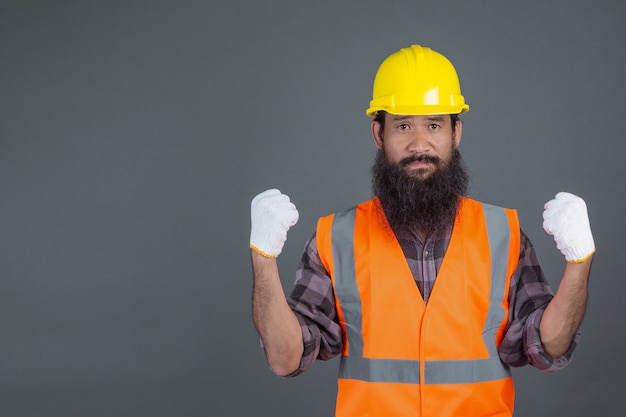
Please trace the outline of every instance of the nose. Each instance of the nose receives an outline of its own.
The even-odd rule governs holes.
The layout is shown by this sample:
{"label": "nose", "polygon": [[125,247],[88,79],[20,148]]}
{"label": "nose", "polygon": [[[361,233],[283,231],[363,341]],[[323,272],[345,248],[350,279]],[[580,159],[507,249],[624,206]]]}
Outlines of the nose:
{"label": "nose", "polygon": [[407,144],[407,150],[411,153],[416,154],[420,154],[431,150],[431,145],[428,137],[425,133],[418,131],[414,131],[410,136],[409,140]]}

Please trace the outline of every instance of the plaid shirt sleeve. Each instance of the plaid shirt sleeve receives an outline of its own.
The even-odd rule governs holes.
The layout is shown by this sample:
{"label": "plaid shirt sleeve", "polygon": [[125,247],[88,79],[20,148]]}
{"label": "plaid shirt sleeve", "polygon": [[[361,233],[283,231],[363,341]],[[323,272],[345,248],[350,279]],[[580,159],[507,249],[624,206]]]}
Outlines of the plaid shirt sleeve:
{"label": "plaid shirt sleeve", "polygon": [[341,329],[337,319],[334,294],[330,278],[318,255],[315,233],[307,243],[303,254],[296,271],[296,280],[287,302],[296,315],[299,321],[303,336],[304,351],[299,368],[287,377],[297,376],[307,370],[316,359],[327,360],[340,354],[343,346]]}
{"label": "plaid shirt sleeve", "polygon": [[559,358],[552,358],[543,349],[540,338],[539,327],[545,309],[553,297],[553,292],[549,286],[538,261],[535,250],[527,236],[521,231],[520,257],[517,269],[511,280],[509,300],[509,326],[499,350],[500,359],[506,364],[513,367],[518,367],[530,364],[544,372],[553,372],[564,368],[570,361],[580,336],[578,332],[566,353]]}

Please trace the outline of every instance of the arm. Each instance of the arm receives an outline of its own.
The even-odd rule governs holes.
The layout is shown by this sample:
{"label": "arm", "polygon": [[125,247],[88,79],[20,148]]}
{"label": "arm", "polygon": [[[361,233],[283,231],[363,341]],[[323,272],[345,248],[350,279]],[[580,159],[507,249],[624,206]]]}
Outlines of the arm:
{"label": "arm", "polygon": [[540,322],[546,307],[554,296],[542,270],[534,248],[524,231],[520,229],[520,255],[516,271],[511,278],[509,298],[509,319],[505,335],[499,349],[500,358],[502,362],[512,367],[519,367],[531,364],[543,372],[553,372],[565,367],[568,363],[576,343],[572,343],[567,353],[563,357],[554,358],[545,353],[540,338]]}
{"label": "arm", "polygon": [[276,374],[284,376],[289,374],[298,368],[303,350],[302,334],[298,320],[287,304],[279,276],[276,258],[280,253],[285,242],[289,228],[298,221],[298,212],[287,196],[274,189],[258,194],[251,203],[251,233],[250,237],[251,257],[254,281],[253,298],[253,319],[257,330],[261,338],[269,365]]}
{"label": "arm", "polygon": [[268,363],[275,373],[282,376],[288,375],[298,368],[303,352],[303,346],[302,335],[299,322],[287,303],[279,277],[276,259],[266,257],[252,249],[251,254],[254,279],[253,302],[253,319],[264,346]]}
{"label": "arm", "polygon": [[540,324],[541,341],[546,353],[555,358],[560,356],[566,352],[583,319],[587,301],[587,286],[591,263],[591,258],[579,263],[567,263],[559,288],[551,302],[547,306]]}
{"label": "arm", "polygon": [[547,306],[540,324],[541,342],[546,352],[553,357],[558,357],[567,350],[582,321],[585,311],[587,300],[588,279],[595,246],[592,236],[585,202],[580,198],[568,193],[558,193],[554,199],[545,204],[543,228],[554,237],[557,247],[563,254],[568,261],[558,290],[551,302]]}

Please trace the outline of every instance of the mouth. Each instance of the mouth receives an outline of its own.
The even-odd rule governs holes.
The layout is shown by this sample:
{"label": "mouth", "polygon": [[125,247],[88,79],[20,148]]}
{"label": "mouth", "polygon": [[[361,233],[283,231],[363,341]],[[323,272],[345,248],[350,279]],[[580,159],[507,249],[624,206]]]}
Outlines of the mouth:
{"label": "mouth", "polygon": [[419,155],[417,156],[413,156],[406,158],[401,161],[401,166],[406,169],[426,169],[434,167],[439,163],[439,159],[435,156],[423,155]]}
{"label": "mouth", "polygon": [[431,168],[435,166],[435,163],[429,161],[415,160],[417,161],[412,161],[405,164],[404,163],[404,168],[412,170],[427,169]]}
{"label": "mouth", "polygon": [[420,179],[425,179],[433,174],[436,170],[440,161],[436,156],[426,155],[414,155],[403,159],[400,163],[401,168],[408,176]]}

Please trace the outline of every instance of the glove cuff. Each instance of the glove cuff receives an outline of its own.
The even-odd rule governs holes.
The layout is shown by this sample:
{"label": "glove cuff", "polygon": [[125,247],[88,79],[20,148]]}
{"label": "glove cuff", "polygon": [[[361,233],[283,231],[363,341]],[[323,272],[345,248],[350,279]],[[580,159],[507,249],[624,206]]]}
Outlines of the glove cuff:
{"label": "glove cuff", "polygon": [[250,248],[254,250],[265,257],[271,258],[275,258],[281,253],[284,243],[284,239],[278,239],[269,235],[265,233],[260,233],[252,231],[250,239]]}
{"label": "glove cuff", "polygon": [[587,260],[594,254],[596,249],[594,243],[593,238],[591,237],[589,238],[580,240],[570,245],[562,251],[565,257],[568,262],[577,263],[581,263]]}
{"label": "glove cuff", "polygon": [[272,255],[268,253],[263,251],[254,245],[252,244],[250,244],[250,248],[261,255],[266,258],[275,259],[277,258],[277,255]]}
{"label": "glove cuff", "polygon": [[595,253],[596,249],[594,248],[589,254],[582,258],[575,260],[567,260],[567,257],[566,259],[568,263],[579,264],[577,263],[582,263],[590,259]]}

